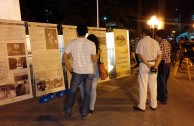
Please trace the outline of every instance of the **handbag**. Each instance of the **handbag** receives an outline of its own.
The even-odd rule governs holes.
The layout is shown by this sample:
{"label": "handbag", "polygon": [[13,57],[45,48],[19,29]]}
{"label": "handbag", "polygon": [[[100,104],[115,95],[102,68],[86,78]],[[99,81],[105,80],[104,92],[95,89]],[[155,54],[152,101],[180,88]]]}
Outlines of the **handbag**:
{"label": "handbag", "polygon": [[99,57],[98,61],[97,64],[98,62],[98,67],[101,80],[105,80],[108,76],[108,75],[105,68],[104,63],[100,61],[100,57]]}

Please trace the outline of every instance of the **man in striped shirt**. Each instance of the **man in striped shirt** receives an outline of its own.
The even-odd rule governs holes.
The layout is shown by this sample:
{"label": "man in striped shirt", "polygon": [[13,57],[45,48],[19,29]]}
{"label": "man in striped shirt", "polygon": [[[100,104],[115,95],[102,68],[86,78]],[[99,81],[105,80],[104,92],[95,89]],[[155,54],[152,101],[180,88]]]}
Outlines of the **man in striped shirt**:
{"label": "man in striped shirt", "polygon": [[[88,31],[87,27],[85,25],[81,24],[77,26],[77,32],[78,38],[75,39],[70,42],[65,49],[64,57],[64,61],[67,69],[72,75],[70,86],[70,93],[67,99],[65,110],[66,117],[70,118],[72,113],[72,109],[76,96],[76,95],[78,88],[83,81],[84,91],[84,98],[82,103],[81,116],[81,117],[83,120],[87,118],[89,114],[90,95],[93,77],[93,63],[97,61],[96,54],[96,48],[94,43],[89,40],[85,38],[85,36]],[[70,66],[69,60],[68,60],[70,56],[73,58],[73,66]]]}
{"label": "man in striped shirt", "polygon": [[157,98],[159,102],[165,104],[167,101],[167,81],[169,77],[170,73],[171,53],[171,47],[169,42],[165,39],[166,35],[165,30],[161,29],[156,31],[155,36],[156,39],[159,43],[161,49],[162,55],[162,60],[159,66],[159,68],[157,80],[157,91],[158,93]]}

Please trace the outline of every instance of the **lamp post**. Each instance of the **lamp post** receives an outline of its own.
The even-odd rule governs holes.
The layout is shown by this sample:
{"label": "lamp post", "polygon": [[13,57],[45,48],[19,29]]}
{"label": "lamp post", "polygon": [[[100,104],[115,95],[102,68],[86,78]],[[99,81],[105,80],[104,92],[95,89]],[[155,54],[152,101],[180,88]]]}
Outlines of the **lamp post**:
{"label": "lamp post", "polygon": [[96,6],[97,10],[97,28],[99,28],[99,4],[98,0],[96,0],[96,2],[97,8]]}
{"label": "lamp post", "polygon": [[149,25],[152,30],[152,37],[154,38],[155,29],[158,29],[159,23],[160,23],[156,16],[152,16],[150,20],[148,20],[147,24]]}

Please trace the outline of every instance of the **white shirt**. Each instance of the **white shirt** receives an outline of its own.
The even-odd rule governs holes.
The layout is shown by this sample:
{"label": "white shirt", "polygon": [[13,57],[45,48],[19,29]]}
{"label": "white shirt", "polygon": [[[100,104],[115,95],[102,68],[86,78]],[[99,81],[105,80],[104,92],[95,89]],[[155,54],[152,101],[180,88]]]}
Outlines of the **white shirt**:
{"label": "white shirt", "polygon": [[91,56],[92,54],[96,54],[96,48],[94,43],[89,40],[85,38],[78,38],[76,39],[75,39],[70,42],[65,50],[65,52],[72,55],[73,61],[73,70],[75,73],[84,74],[93,74],[93,64]]}
{"label": "white shirt", "polygon": [[147,61],[154,60],[156,60],[157,56],[158,55],[162,54],[160,48],[160,47],[157,41],[153,39],[148,36],[145,36],[145,37],[141,39],[138,43],[136,51],[137,54],[142,54],[145,58]]}

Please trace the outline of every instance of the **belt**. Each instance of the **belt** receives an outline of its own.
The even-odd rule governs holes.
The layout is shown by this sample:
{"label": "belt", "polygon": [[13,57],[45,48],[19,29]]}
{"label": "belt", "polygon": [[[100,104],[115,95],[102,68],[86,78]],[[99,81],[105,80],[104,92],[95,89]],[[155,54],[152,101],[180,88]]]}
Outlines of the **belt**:
{"label": "belt", "polygon": [[[150,61],[146,61],[149,62],[155,62],[155,60],[148,60]],[[144,62],[142,61],[141,61],[139,62]]]}
{"label": "belt", "polygon": [[155,62],[155,60],[148,60],[150,61],[146,61],[149,62]]}

